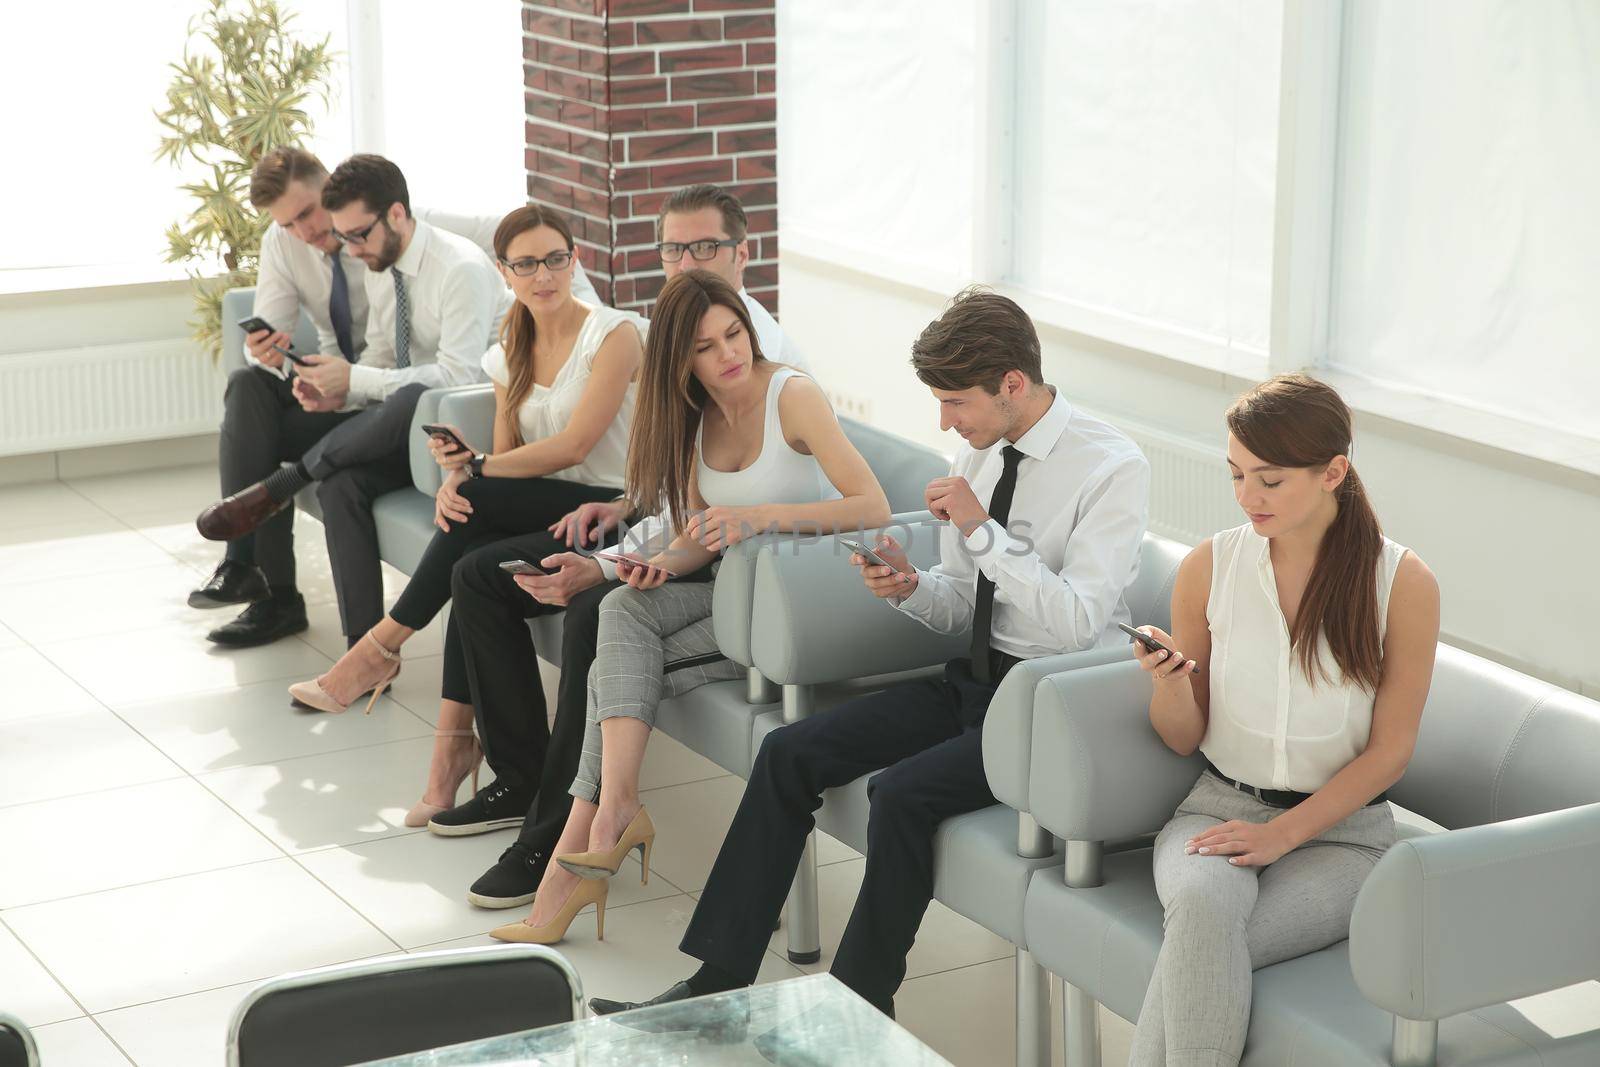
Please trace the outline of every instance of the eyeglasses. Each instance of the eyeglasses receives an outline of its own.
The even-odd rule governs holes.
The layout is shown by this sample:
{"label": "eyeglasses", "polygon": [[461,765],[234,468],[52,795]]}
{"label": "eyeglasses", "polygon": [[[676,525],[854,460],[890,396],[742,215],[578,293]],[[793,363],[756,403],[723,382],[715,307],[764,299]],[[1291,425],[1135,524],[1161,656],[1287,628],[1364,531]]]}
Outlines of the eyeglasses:
{"label": "eyeglasses", "polygon": [[686,249],[695,261],[703,262],[712,259],[722,247],[735,247],[740,242],[733,240],[703,239],[689,242],[661,242],[656,246],[663,262],[672,263],[680,262]]}
{"label": "eyeglasses", "polygon": [[542,258],[526,257],[513,261],[499,260],[500,264],[518,277],[528,277],[534,275],[540,266],[544,266],[552,273],[557,273],[568,268],[574,257],[573,251],[559,250]]}
{"label": "eyeglasses", "polygon": [[384,220],[381,216],[372,223],[362,228],[346,233],[340,231],[336,228],[330,227],[332,234],[342,242],[352,245],[361,245],[365,244],[372,230],[379,225],[384,224]]}

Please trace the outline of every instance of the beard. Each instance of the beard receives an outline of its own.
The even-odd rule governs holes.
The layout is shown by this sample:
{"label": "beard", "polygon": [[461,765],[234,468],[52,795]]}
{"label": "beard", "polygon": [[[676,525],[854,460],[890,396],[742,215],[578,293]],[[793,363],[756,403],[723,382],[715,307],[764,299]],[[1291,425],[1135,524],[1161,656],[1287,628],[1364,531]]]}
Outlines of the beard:
{"label": "beard", "polygon": [[389,269],[397,261],[401,254],[401,240],[398,234],[388,226],[387,219],[382,219],[380,223],[385,233],[384,242],[376,257],[375,263],[369,269],[379,273]]}

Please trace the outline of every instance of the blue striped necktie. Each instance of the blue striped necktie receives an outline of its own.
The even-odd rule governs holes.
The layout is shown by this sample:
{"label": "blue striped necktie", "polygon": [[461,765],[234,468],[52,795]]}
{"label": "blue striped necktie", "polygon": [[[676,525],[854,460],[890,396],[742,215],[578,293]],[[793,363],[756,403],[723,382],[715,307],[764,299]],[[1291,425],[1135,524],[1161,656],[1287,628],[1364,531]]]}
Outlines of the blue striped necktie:
{"label": "blue striped necktie", "polygon": [[396,293],[395,347],[396,367],[402,369],[410,367],[409,349],[411,337],[411,328],[409,299],[403,276],[397,267],[391,267]]}
{"label": "blue striped necktie", "polygon": [[332,279],[329,313],[339,349],[344,358],[353,363],[358,362],[353,343],[352,320],[348,282],[342,262],[342,252],[336,251],[331,253]]}

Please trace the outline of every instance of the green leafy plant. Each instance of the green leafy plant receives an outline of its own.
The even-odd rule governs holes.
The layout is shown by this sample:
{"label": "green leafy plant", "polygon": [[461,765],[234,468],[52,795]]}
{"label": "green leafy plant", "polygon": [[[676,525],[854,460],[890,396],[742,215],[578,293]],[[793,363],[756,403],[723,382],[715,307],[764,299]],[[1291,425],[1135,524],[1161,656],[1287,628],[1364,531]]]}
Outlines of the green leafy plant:
{"label": "green leafy plant", "polygon": [[182,61],[170,64],[175,75],[166,92],[166,108],[155,113],[165,132],[155,156],[197,178],[181,186],[196,202],[191,214],[167,228],[167,262],[187,264],[195,294],[194,339],[216,359],[221,349],[221,297],[227,289],[255,282],[261,236],[271,220],[248,205],[249,175],[262,156],[278,146],[305,143],[313,129],[307,106],[315,99],[327,104],[335,59],[326,36],[319,41],[300,40],[290,31],[294,16],[273,0],[207,0],[207,9],[191,20]]}

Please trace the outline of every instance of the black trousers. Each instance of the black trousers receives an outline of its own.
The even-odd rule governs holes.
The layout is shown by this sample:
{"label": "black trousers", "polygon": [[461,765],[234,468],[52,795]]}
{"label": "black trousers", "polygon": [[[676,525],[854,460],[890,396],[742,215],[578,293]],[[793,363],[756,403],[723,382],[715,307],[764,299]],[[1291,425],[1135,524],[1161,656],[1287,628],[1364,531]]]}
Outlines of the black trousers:
{"label": "black trousers", "polygon": [[[219,443],[219,468],[222,496],[232,495],[269,476],[283,463],[300,459],[312,445],[357,412],[306,412],[292,393],[290,383],[258,368],[246,366],[230,374],[224,396],[224,413]],[[297,582],[293,544],[294,508],[278,512],[255,531],[227,544],[224,557],[235,562],[258,565],[272,588],[284,591],[292,590]]]}
{"label": "black trousers", "polygon": [[[556,478],[484,478],[465,481],[457,491],[473,505],[468,522],[451,522],[449,531],[437,530],[405,587],[388,614],[396,621],[415,630],[427,626],[451,598],[453,570],[458,562],[474,550],[515,537],[546,534],[549,526],[583,503],[614,499],[619,491]],[[445,639],[441,696],[467,704],[471,697],[464,655],[453,612]],[[534,563],[551,552],[542,550],[537,556],[499,555],[494,563],[521,558]],[[536,604],[504,575],[516,595]]]}
{"label": "black trousers", "polygon": [[537,658],[526,619],[564,609],[535,602],[497,564],[519,558],[532,562],[569,549],[546,531],[496,542],[466,554],[454,569],[451,586],[453,601],[449,640],[460,649],[480,740],[496,781],[530,797],[531,810],[522,835],[526,841],[556,840],[571,808],[570,786],[580,757],[586,722],[588,672],[596,654],[600,601],[621,582],[603,582],[576,595],[565,609],[560,679],[554,728],[550,729]]}
{"label": "black trousers", "polygon": [[968,659],[949,662],[942,678],[911,682],[859,699],[772,732],[764,739],[739,807],[680,946],[683,952],[752,983],[789,890],[823,791],[877,770],[868,785],[870,804],[866,874],[830,971],[878,1009],[893,1015],[893,996],[904,978],[906,958],[933,893],[933,837],[942,820],[995,804],[982,765],[981,724],[1006,663],[990,685],[974,681]]}

